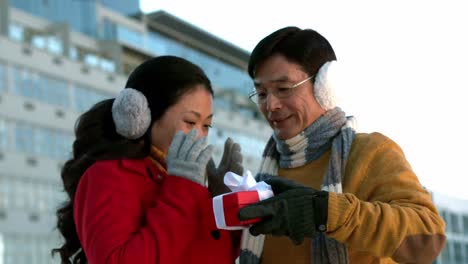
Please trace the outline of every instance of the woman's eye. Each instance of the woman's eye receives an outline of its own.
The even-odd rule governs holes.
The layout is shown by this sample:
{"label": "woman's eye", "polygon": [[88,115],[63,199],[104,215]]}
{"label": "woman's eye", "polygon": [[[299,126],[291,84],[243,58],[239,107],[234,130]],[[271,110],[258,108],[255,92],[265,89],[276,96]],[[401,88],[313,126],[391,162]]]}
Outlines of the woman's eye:
{"label": "woman's eye", "polygon": [[257,92],[257,96],[260,98],[265,98],[267,95],[267,93],[262,91],[263,92]]}
{"label": "woman's eye", "polygon": [[191,121],[186,121],[184,122],[191,126],[194,126],[195,124],[195,122]]}
{"label": "woman's eye", "polygon": [[206,128],[212,128],[212,125],[210,124],[208,124],[203,126]]}

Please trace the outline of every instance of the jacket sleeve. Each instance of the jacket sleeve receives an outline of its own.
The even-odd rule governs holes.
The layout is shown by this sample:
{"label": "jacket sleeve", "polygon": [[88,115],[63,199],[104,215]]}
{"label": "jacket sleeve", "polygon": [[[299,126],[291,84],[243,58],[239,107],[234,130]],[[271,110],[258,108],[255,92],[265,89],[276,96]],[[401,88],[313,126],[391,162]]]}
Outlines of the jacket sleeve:
{"label": "jacket sleeve", "polygon": [[362,170],[350,173],[361,174],[361,180],[358,187],[359,191],[355,194],[346,193],[342,194],[330,193],[327,230],[327,234],[357,251],[365,252],[378,257],[390,257],[398,263],[430,263],[442,251],[446,238],[444,233],[445,224],[432,201],[431,195],[423,187],[407,162],[401,149],[396,143],[388,139],[382,144],[361,158],[365,162],[359,166]]}
{"label": "jacket sleeve", "polygon": [[74,216],[77,230],[82,246],[90,264],[115,263],[123,264],[128,263],[181,263],[185,252],[194,239],[200,219],[200,203],[209,202],[209,193],[206,188],[180,177],[169,176],[161,183],[152,205],[146,211],[141,198],[145,192],[156,191],[147,186],[154,186],[147,175],[142,175],[136,171],[124,169],[106,161],[97,163],[88,169],[80,181],[75,198]]}

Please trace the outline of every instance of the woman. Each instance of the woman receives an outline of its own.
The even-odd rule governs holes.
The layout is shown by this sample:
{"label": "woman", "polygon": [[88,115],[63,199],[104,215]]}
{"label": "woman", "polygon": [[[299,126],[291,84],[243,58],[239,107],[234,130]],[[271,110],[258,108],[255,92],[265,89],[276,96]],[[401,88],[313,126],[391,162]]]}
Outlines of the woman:
{"label": "woman", "polygon": [[[76,139],[73,145],[73,158],[66,162],[61,174],[64,186],[70,200],[57,211],[59,229],[65,240],[64,245],[52,251],[60,254],[63,263],[233,263],[238,254],[239,234],[217,229],[212,216],[212,195],[205,185],[206,166],[211,157],[212,147],[206,145],[206,139],[212,120],[212,88],[209,80],[200,68],[184,59],[172,56],[161,56],[149,60],[137,67],[129,77],[126,87],[117,98],[102,101],[80,117],[76,127]],[[240,147],[229,139],[225,143],[225,151],[218,171],[210,160],[213,185],[219,186],[220,176],[230,170],[242,174]]]}

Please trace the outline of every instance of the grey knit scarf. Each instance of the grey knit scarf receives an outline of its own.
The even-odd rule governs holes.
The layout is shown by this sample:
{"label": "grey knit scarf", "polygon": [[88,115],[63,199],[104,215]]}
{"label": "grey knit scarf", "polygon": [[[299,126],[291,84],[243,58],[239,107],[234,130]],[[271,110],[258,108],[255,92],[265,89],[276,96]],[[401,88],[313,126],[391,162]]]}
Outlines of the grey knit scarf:
{"label": "grey knit scarf", "polygon": [[[274,134],[268,141],[263,154],[263,159],[261,163],[259,172],[256,177],[258,181],[277,176],[278,172],[278,168],[293,168],[302,166],[319,158],[331,148],[331,155],[328,166],[320,189],[332,192],[342,193],[342,179],[344,175],[346,163],[348,159],[350,150],[355,134],[355,122],[353,117],[347,117],[340,108],[337,107],[328,111],[298,135],[288,140],[280,140]],[[333,239],[326,236],[325,233],[319,233],[313,239],[312,245],[313,249],[313,258],[310,263],[319,264],[338,263],[336,264],[348,263],[348,253],[345,245]],[[248,229],[243,231],[241,242],[240,264],[259,264],[263,249],[264,235],[260,235],[256,237],[250,235]]]}

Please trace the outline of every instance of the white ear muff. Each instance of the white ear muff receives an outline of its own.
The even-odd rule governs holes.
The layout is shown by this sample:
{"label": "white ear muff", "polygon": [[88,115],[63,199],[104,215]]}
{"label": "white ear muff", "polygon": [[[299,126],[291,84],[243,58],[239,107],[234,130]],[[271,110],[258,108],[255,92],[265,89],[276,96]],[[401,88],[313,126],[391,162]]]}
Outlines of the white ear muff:
{"label": "white ear muff", "polygon": [[119,94],[114,101],[112,107],[112,115],[114,123],[116,127],[116,132],[123,137],[130,139],[136,139],[144,135],[147,130],[150,126],[151,120],[151,112],[148,105],[148,102],[144,94],[137,90],[132,88],[124,88]]}
{"label": "white ear muff", "polygon": [[336,65],[336,61],[328,61],[321,66],[315,78],[314,85],[314,95],[317,101],[324,110],[329,110],[334,108],[337,104],[337,100],[333,85],[334,84],[333,79],[332,73]]}

